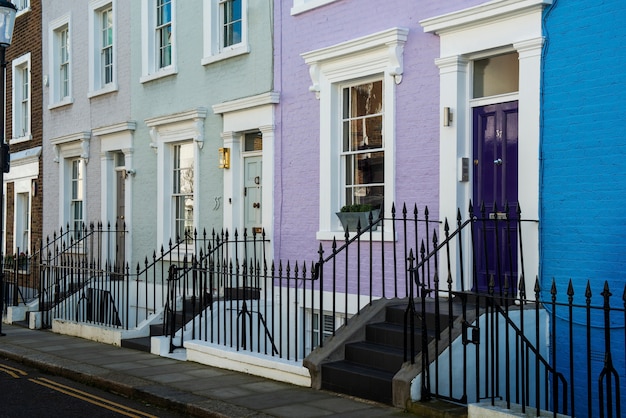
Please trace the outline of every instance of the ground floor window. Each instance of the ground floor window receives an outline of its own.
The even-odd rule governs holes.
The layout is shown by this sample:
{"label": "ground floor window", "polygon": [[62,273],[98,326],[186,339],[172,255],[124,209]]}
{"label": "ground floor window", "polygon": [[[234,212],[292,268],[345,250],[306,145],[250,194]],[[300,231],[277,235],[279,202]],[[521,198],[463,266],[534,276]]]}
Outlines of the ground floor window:
{"label": "ground floor window", "polygon": [[186,237],[185,233],[193,228],[194,196],[194,151],[192,142],[173,145],[172,197],[174,232],[177,239]]}
{"label": "ground floor window", "polygon": [[344,176],[344,205],[368,204],[375,208],[381,208],[384,198],[384,159],[383,122],[384,113],[383,98],[383,80],[377,80],[342,88],[342,144],[341,157]]}
{"label": "ground floor window", "polygon": [[70,169],[71,173],[70,180],[70,223],[75,239],[79,239],[81,236],[81,231],[83,224],[83,175],[84,171],[82,159],[74,159],[70,161]]}

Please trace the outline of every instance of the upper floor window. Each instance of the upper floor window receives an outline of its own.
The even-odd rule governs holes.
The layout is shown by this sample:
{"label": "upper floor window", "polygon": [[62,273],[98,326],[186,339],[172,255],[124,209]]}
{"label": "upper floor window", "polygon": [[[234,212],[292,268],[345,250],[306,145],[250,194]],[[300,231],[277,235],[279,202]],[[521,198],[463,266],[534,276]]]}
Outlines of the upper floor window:
{"label": "upper floor window", "polygon": [[69,29],[66,27],[59,31],[58,35],[60,40],[58,54],[59,54],[60,86],[60,97],[63,98],[68,97],[70,92],[70,75],[69,40]]}
{"label": "upper floor window", "polygon": [[101,13],[101,44],[100,48],[101,64],[101,83],[105,85],[113,81],[113,26],[112,9],[107,9]]}
{"label": "upper floor window", "polygon": [[205,23],[204,38],[204,57],[202,61],[203,64],[208,64],[212,62],[249,52],[247,32],[247,4],[248,0],[204,0],[204,17]]}
{"label": "upper floor window", "polygon": [[157,50],[157,56],[158,68],[163,68],[171,65],[171,35],[172,31],[171,0],[157,0],[157,19],[156,28]]}
{"label": "upper floor window", "polygon": [[18,13],[25,12],[29,10],[30,10],[30,0],[13,0],[12,2],[16,7],[18,11]]}
{"label": "upper floor window", "polygon": [[31,139],[31,86],[30,79],[31,57],[29,53],[13,61],[12,65],[13,77],[13,116],[12,125],[13,129],[12,136],[12,142]]}
{"label": "upper floor window", "polygon": [[50,85],[51,89],[50,94],[50,106],[72,103],[71,92],[71,57],[70,26],[69,17],[65,16],[51,23],[50,28],[50,62],[51,78]]}
{"label": "upper floor window", "polygon": [[90,62],[91,66],[90,79],[90,95],[98,94],[116,90],[115,55],[115,26],[114,3],[110,0],[102,0],[91,3],[92,10],[90,16],[90,30],[92,38],[90,44]]}
{"label": "upper floor window", "polygon": [[237,44],[241,42],[242,22],[242,0],[222,0],[220,3],[220,22],[222,26],[222,38],[221,43],[222,47],[228,47]]}
{"label": "upper floor window", "polygon": [[145,82],[159,77],[171,75],[176,73],[176,50],[175,33],[176,21],[175,16],[176,4],[176,0],[142,0],[142,19],[148,24],[143,24],[144,32],[142,36],[142,73],[141,82]]}

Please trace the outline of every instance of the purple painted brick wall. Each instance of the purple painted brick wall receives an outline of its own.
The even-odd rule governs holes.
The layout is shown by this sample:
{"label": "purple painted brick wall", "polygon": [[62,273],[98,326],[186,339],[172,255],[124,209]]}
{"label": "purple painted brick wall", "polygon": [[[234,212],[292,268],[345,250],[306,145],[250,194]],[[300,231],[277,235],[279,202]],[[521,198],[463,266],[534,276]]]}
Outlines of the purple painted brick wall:
{"label": "purple painted brick wall", "polygon": [[404,74],[402,83],[396,86],[396,205],[406,202],[412,208],[416,202],[420,208],[428,204],[432,216],[437,214],[439,175],[439,70],[433,62],[439,55],[439,40],[437,36],[424,33],[418,21],[483,2],[471,1],[341,0],[294,16],[290,14],[292,0],[276,1],[275,64],[275,90],[280,91],[281,96],[276,118],[275,169],[275,258],[295,260],[313,260],[320,243],[314,238],[319,224],[319,109],[320,103],[308,89],[311,83],[307,66],[299,54],[396,27],[408,28],[410,32],[404,51]]}

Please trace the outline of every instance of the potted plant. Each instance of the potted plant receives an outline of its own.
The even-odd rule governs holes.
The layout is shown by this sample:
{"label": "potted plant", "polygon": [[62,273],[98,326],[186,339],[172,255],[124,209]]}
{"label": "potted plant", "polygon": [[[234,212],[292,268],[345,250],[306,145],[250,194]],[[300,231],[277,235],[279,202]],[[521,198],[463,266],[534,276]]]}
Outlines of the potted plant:
{"label": "potted plant", "polygon": [[372,208],[372,205],[368,204],[353,204],[351,205],[346,205],[341,208],[340,212],[336,212],[337,217],[339,218],[344,229],[350,232],[355,232],[360,221],[361,229],[363,229],[369,225],[369,218],[371,213],[373,223],[379,218],[380,210]]}

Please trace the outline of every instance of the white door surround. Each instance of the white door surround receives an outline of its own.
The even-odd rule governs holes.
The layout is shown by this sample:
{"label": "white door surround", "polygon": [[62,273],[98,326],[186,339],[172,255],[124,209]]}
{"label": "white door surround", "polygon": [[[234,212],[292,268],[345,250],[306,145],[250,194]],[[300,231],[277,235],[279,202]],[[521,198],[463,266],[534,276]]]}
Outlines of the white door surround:
{"label": "white door surround", "polygon": [[[223,170],[224,180],[223,205],[223,223],[224,229],[232,233],[236,230],[243,231],[244,225],[244,204],[243,200],[244,178],[244,141],[246,132],[261,131],[264,149],[259,154],[262,158],[262,167],[263,191],[260,205],[262,209],[262,225],[265,230],[266,236],[272,243],[274,224],[274,150],[275,127],[274,122],[274,106],[279,103],[279,92],[268,92],[262,94],[213,105],[213,113],[223,115],[223,128],[222,133],[223,147],[230,149],[230,168]],[[273,253],[267,256],[272,258]]]}
{"label": "white door surround", "polygon": [[[465,209],[472,195],[472,181],[460,181],[459,162],[462,157],[472,159],[472,132],[471,119],[472,97],[472,60],[515,51],[519,56],[519,91],[517,95],[519,102],[519,160],[523,162],[519,185],[519,199],[523,219],[539,220],[539,162],[541,54],[544,40],[542,36],[542,15],[544,7],[551,4],[551,0],[495,0],[481,5],[421,21],[425,32],[436,34],[440,37],[440,57],[434,62],[440,68],[440,108],[441,112],[440,145],[440,202],[439,213],[442,218],[455,219],[457,208]],[[537,223],[526,224],[523,232],[525,247],[524,251],[527,279],[527,295],[532,295],[533,278],[538,272],[538,243],[539,237]],[[443,108],[449,108],[453,115],[453,122],[443,127]],[[466,289],[470,282],[466,277]]]}

